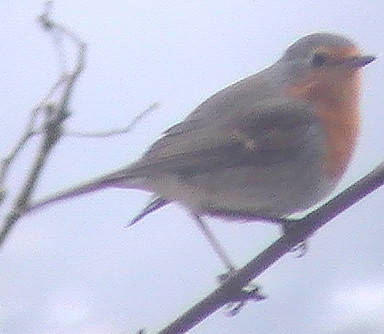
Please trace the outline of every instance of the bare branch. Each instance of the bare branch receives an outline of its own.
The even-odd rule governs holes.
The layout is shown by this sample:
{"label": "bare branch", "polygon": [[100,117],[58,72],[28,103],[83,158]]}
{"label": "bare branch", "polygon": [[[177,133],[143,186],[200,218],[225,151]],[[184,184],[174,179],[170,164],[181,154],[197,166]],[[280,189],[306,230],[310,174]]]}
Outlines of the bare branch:
{"label": "bare branch", "polygon": [[303,218],[291,223],[295,225],[285,234],[276,241],[242,268],[238,270],[225,281],[213,292],[191,308],[173,322],[159,332],[159,334],[184,333],[198,324],[226,304],[235,300],[232,296],[236,296],[244,287],[287,253],[296,245],[310,237],[313,233],[341,213],[372,192],[384,184],[384,161],[377,168],[318,209],[309,214]]}
{"label": "bare branch", "polygon": [[2,159],[1,163],[0,178],[0,185],[3,185],[9,168],[12,163],[20,151],[22,150],[29,139],[33,134],[33,128],[37,115],[38,109],[35,109],[31,114],[31,116],[23,135],[22,135],[20,139],[16,144],[14,148],[6,157]]}
{"label": "bare branch", "polygon": [[51,1],[46,4],[46,12],[38,19],[46,30],[56,32],[60,32],[66,36],[70,37],[78,46],[78,50],[77,59],[72,72],[64,75],[55,84],[48,94],[49,97],[61,86],[63,86],[63,91],[56,103],[42,104],[32,112],[31,120],[28,124],[26,131],[15,148],[8,157],[4,161],[2,169],[2,178],[4,178],[10,163],[25,145],[27,141],[33,134],[33,127],[36,115],[41,110],[45,111],[44,125],[43,126],[44,130],[41,140],[40,147],[34,160],[32,167],[20,192],[17,196],[11,209],[4,221],[0,230],[0,247],[1,247],[12,229],[27,207],[42,170],[53,148],[62,136],[62,131],[63,123],[69,117],[68,107],[75,84],[84,67],[86,45],[71,31],[62,25],[56,23],[49,18]]}
{"label": "bare branch", "polygon": [[[9,169],[19,153],[23,150],[29,139],[35,135],[43,132],[37,129],[38,125],[36,123],[39,113],[44,110],[49,110],[50,106],[49,101],[53,95],[60,87],[65,82],[64,78],[60,78],[49,90],[45,97],[41,100],[31,112],[30,115],[30,119],[27,124],[24,133],[16,144],[14,148],[6,157],[2,159],[1,163],[0,176],[0,189],[3,188],[5,189],[4,183]],[[1,204],[1,197],[0,202]]]}
{"label": "bare branch", "polygon": [[88,132],[84,131],[67,131],[62,135],[69,136],[79,138],[105,138],[123,134],[125,134],[131,131],[135,125],[142,121],[145,117],[149,115],[161,105],[156,102],[151,105],[146,109],[142,112],[137,115],[127,126],[120,128],[103,131],[96,132],[96,131],[92,132],[92,131]]}
{"label": "bare branch", "polygon": [[77,46],[79,50],[83,48],[84,41],[73,31],[69,29],[65,26],[59,23],[52,21],[51,16],[53,5],[53,1],[47,1],[45,4],[45,9],[43,14],[38,17],[38,22],[41,24],[42,28],[52,33],[52,37],[58,54],[58,57],[62,71],[62,74],[66,72],[67,63],[63,49],[62,41],[64,37],[71,39],[73,43]]}

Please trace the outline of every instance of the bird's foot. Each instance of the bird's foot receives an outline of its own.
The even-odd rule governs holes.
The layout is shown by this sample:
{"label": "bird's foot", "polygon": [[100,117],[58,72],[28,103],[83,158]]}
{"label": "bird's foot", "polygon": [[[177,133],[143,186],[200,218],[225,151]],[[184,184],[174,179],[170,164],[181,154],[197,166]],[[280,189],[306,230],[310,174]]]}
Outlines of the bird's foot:
{"label": "bird's foot", "polygon": [[[231,293],[228,299],[229,300],[225,307],[226,309],[226,314],[229,316],[233,316],[237,315],[246,304],[247,302],[252,301],[259,301],[263,300],[268,297],[260,292],[261,288],[258,284],[254,283],[250,283],[249,285],[245,287],[235,291]],[[230,279],[236,274],[236,270],[233,268],[226,273],[218,276],[219,283],[221,284],[225,283],[229,279]]]}

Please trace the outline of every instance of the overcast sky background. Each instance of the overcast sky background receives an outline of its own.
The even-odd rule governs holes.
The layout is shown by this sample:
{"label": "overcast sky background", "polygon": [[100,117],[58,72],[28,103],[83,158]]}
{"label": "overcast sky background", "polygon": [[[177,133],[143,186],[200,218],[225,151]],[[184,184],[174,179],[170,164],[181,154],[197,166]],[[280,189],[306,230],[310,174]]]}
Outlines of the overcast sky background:
{"label": "overcast sky background", "polygon": [[[79,82],[71,106],[73,114],[67,125],[72,130],[104,130],[124,125],[153,102],[159,102],[163,106],[130,134],[109,139],[82,139],[64,138],[52,154],[34,198],[43,196],[98,175],[134,160],[168,127],[181,120],[202,101],[218,90],[273,63],[290,44],[305,34],[324,30],[344,34],[357,41],[366,52],[382,57],[364,69],[362,104],[362,132],[353,162],[340,186],[338,192],[368,172],[384,158],[384,115],[383,111],[384,63],[384,1],[343,1],[68,1],[55,2],[54,17],[76,31],[89,44],[86,69]],[[137,191],[109,190],[50,207],[21,220],[0,252],[0,333],[133,333],[144,326],[152,334],[216,288],[216,276],[225,270],[184,210],[176,205],[166,207],[130,229],[122,228],[147,202],[149,195]],[[259,333],[384,334],[384,189],[379,189],[324,227],[309,240],[309,251],[301,260],[289,253],[257,279],[270,298],[261,303],[248,304],[236,318],[229,318],[220,310],[195,328],[190,333]],[[57,78],[59,71],[57,55],[49,37],[35,22],[43,7],[42,1],[1,1],[0,70],[0,156],[4,156],[21,135],[30,111]],[[210,224],[237,265],[243,265],[280,236],[277,227],[258,223],[237,225],[210,219]],[[22,181],[36,148],[34,140],[14,166],[6,184],[9,200]],[[1,215],[10,206],[8,201],[2,208]]]}

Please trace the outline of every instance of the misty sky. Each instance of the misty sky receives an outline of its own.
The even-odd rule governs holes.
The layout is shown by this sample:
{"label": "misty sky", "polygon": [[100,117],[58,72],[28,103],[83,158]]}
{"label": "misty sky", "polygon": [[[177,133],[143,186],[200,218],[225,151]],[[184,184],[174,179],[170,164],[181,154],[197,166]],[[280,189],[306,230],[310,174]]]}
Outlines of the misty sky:
{"label": "misty sky", "polygon": [[[384,158],[384,115],[383,111],[384,63],[384,1],[378,1],[243,1],[66,1],[55,2],[54,18],[72,28],[88,43],[87,64],[71,104],[72,116],[66,124],[70,130],[104,130],[124,125],[155,101],[162,106],[129,134],[108,139],[86,139],[64,138],[55,149],[36,190],[35,199],[109,171],[136,159],[168,127],[181,120],[202,101],[225,86],[272,64],[292,42],[306,34],[321,31],[336,32],[352,38],[369,54],[378,55],[379,59],[364,69],[362,97],[362,131],[353,162],[337,191],[341,190],[368,172]],[[132,333],[144,327],[152,334],[216,288],[216,276],[225,270],[187,213],[177,205],[168,206],[129,229],[122,228],[149,200],[149,194],[118,189],[100,192],[50,207],[21,220],[2,249],[0,260],[0,333],[85,333]],[[196,334],[271,333],[356,334],[384,334],[384,189],[379,189],[325,226],[310,239],[308,253],[300,259],[289,253],[256,280],[269,297],[265,302],[248,304],[237,317],[229,318],[221,309],[190,332]],[[0,157],[7,153],[22,133],[29,113],[59,75],[58,56],[51,39],[35,22],[43,7],[42,1],[5,1],[0,2],[2,16],[0,40]],[[242,266],[276,239],[281,231],[274,226],[256,223],[237,224],[209,218],[210,225],[237,265]],[[2,217],[10,206],[10,200],[22,182],[38,143],[34,139],[17,161],[7,180],[8,200],[1,208]]]}

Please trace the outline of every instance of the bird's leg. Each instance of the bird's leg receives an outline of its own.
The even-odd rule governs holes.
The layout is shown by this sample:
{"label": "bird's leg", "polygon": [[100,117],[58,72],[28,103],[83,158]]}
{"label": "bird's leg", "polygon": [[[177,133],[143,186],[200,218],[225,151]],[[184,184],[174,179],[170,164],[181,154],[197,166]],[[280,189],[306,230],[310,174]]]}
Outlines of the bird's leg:
{"label": "bird's leg", "polygon": [[222,262],[227,269],[229,273],[224,274],[225,276],[229,275],[236,270],[228,256],[221,245],[220,244],[217,239],[207,225],[198,214],[194,213],[192,213],[194,220],[199,228],[200,230],[206,238],[211,246]]}
{"label": "bird's leg", "polygon": [[[230,260],[228,256],[206,223],[202,219],[198,214],[192,213],[194,219],[197,225],[207,239],[210,244],[220,259],[224,264],[228,271],[218,277],[220,283],[222,283],[228,279],[237,272],[236,271],[235,267]],[[250,285],[233,293],[227,305],[228,312],[226,313],[230,316],[236,316],[244,306],[245,306],[246,302],[251,300],[256,301],[260,301],[268,298],[260,292],[260,286],[256,284],[251,283]]]}

